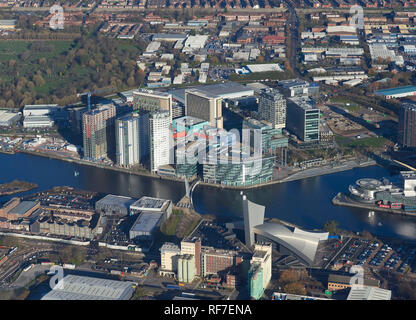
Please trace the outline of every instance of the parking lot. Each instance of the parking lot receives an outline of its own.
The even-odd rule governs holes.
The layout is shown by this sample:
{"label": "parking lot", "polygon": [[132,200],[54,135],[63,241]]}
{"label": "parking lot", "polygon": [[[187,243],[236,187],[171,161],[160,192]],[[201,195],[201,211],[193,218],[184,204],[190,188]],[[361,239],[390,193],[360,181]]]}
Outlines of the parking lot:
{"label": "parking lot", "polygon": [[416,251],[416,245],[409,244],[407,245],[391,243],[374,240],[357,239],[353,239],[343,250],[340,254],[338,260],[334,263],[343,264],[346,266],[358,265],[366,268],[370,268],[374,270],[386,270],[390,272],[395,272],[403,274],[410,271],[410,272],[414,271],[414,267]]}

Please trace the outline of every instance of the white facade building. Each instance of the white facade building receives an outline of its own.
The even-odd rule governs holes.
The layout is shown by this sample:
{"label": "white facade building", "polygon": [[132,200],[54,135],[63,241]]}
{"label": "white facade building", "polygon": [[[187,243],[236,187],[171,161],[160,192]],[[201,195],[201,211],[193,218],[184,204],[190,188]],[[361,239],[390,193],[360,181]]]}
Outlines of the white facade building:
{"label": "white facade building", "polygon": [[169,111],[157,111],[150,114],[149,121],[150,143],[150,166],[152,172],[157,172],[160,166],[168,165],[170,162],[170,140],[174,138],[171,137],[170,126],[170,115]]}

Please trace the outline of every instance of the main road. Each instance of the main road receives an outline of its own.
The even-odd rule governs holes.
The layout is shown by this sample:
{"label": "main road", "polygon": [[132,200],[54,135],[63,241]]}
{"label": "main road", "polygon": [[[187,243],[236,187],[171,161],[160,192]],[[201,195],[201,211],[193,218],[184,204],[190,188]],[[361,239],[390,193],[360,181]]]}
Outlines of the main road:
{"label": "main road", "polygon": [[288,10],[288,14],[287,23],[289,27],[289,34],[287,34],[287,39],[290,40],[287,44],[287,56],[295,77],[299,77],[300,75],[299,71],[297,67],[297,58],[300,50],[299,35],[299,20],[295,9],[296,7],[295,3],[291,0],[286,0],[285,2],[287,6]]}

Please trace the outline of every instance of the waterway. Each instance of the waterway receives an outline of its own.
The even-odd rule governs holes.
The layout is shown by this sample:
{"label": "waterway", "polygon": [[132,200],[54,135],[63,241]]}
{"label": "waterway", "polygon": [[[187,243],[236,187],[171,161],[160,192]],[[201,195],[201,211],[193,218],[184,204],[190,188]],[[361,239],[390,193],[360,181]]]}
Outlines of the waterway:
{"label": "waterway", "polygon": [[[268,186],[244,191],[249,199],[266,206],[266,217],[271,218],[275,217],[309,229],[322,228],[325,222],[332,220],[336,220],[341,228],[358,232],[366,230],[375,235],[405,239],[416,239],[416,218],[376,212],[374,217],[368,218],[368,210],[363,209],[335,206],[331,202],[332,198],[340,191],[347,191],[348,185],[363,177],[379,178],[392,175],[387,169],[379,166],[371,166],[315,177]],[[157,179],[72,163],[19,153],[14,155],[0,154],[0,183],[8,182],[14,179],[24,180],[38,184],[38,188],[27,193],[43,190],[60,185],[64,185],[92,191],[130,196],[137,198],[144,195],[170,199],[177,203],[185,193],[185,187],[183,183]],[[196,210],[202,214],[212,214],[221,218],[242,219],[241,195],[239,190],[230,190],[198,185],[193,194],[193,202]],[[8,199],[8,196],[0,198],[0,202]],[[78,176],[74,175],[75,171],[79,172]]]}

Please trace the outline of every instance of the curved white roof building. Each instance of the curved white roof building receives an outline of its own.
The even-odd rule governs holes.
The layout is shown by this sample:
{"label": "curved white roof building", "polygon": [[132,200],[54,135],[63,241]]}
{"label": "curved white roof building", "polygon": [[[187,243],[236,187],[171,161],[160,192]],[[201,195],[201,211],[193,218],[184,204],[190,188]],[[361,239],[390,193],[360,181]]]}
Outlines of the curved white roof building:
{"label": "curved white roof building", "polygon": [[288,250],[297,258],[302,262],[308,265],[313,265],[318,246],[320,241],[328,239],[328,232],[316,232],[306,231],[296,227],[292,228],[278,223],[264,223],[253,228],[254,233],[274,242]]}

